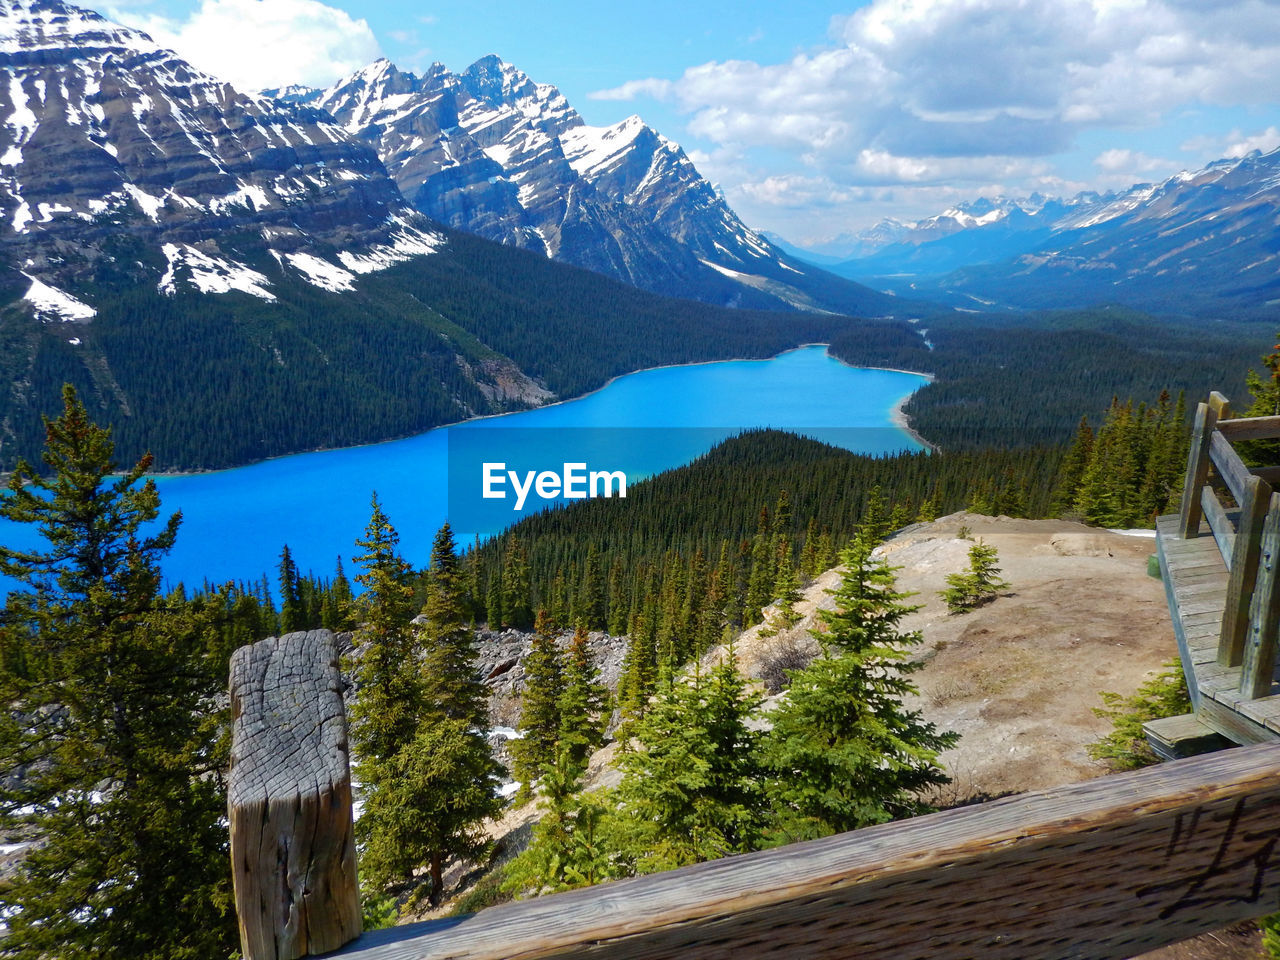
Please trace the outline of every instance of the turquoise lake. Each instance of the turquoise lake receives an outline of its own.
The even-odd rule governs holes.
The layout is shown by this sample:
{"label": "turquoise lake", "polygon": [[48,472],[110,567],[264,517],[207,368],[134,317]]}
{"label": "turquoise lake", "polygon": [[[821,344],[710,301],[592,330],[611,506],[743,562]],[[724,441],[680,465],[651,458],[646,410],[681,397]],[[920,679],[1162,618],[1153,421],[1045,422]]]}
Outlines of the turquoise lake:
{"label": "turquoise lake", "polygon": [[[574,436],[613,435],[629,481],[686,463],[723,438],[753,426],[783,428],[864,453],[881,454],[921,448],[907,432],[891,425],[893,407],[928,381],[917,374],[849,367],[828,356],[823,346],[808,346],[762,361],[730,361],[646,370],[618,378],[597,392],[552,406],[440,428],[410,438],[364,446],[288,456],[232,470],[157,478],[164,515],[180,509],[184,517],[177,544],[162,567],[170,585],[257,579],[265,573],[273,584],[281,546],[287,543],[301,571],[329,577],[340,555],[350,576],[355,538],[365,531],[373,490],[400,534],[402,554],[417,566],[427,563],[432,536],[450,512],[448,452],[452,440],[474,450],[480,440],[494,437],[493,461],[559,467],[562,459],[580,456],[562,449]],[[28,530],[0,522],[0,539],[12,546],[36,545]],[[469,529],[451,518],[461,540],[483,531]],[[468,496],[479,496],[480,477],[469,478]],[[522,515],[504,506],[512,523]],[[527,502],[525,513],[544,506]]]}

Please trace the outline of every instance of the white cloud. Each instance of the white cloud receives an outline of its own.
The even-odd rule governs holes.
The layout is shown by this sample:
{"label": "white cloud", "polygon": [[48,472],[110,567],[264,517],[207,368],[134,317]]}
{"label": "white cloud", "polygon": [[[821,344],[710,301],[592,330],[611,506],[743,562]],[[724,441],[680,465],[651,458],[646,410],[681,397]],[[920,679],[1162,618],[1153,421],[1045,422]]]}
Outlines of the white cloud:
{"label": "white cloud", "polygon": [[[955,160],[989,159],[969,166],[968,175],[991,180],[1005,176],[1004,169],[1066,151],[1084,128],[1133,129],[1150,126],[1175,109],[1197,104],[1230,105],[1271,104],[1280,82],[1280,4],[1263,0],[1043,0],[877,0],[831,23],[832,44],[773,65],[734,59],[691,67],[677,80],[640,79],[594,96],[615,100],[649,96],[673,99],[689,116],[689,130],[718,144],[782,149],[841,184],[878,177],[910,184],[965,171]],[[1131,167],[1155,169],[1167,162],[1134,154],[1126,158]]]}
{"label": "white cloud", "polygon": [[652,78],[629,81],[616,88],[595,91],[588,94],[589,99],[605,101],[631,101],[643,96],[661,100],[669,96],[674,86],[672,81]]}
{"label": "white cloud", "polygon": [[1095,158],[1094,162],[1097,167],[1109,173],[1147,173],[1155,171],[1169,171],[1177,168],[1177,164],[1172,161],[1150,156],[1142,152],[1124,148],[1112,148],[1104,151]]}
{"label": "white cloud", "polygon": [[1250,136],[1241,136],[1237,132],[1221,154],[1232,159],[1242,157],[1256,150],[1266,153],[1276,150],[1280,145],[1280,131],[1274,126],[1269,126],[1264,132]]}
{"label": "white cloud", "polygon": [[368,23],[316,0],[202,0],[201,5],[185,21],[145,14],[131,6],[108,8],[111,18],[149,33],[160,44],[170,48],[199,68],[246,91],[295,83],[325,85],[362,67],[382,54]]}

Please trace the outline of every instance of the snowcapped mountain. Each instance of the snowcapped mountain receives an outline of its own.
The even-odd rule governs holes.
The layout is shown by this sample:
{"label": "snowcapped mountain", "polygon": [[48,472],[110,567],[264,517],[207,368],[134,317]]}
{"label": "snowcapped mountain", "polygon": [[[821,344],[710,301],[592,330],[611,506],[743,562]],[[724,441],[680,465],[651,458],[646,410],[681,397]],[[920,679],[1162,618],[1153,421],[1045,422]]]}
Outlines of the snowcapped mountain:
{"label": "snowcapped mountain", "polygon": [[1120,192],[1079,194],[1071,198],[981,199],[907,226],[893,240],[829,269],[867,283],[883,277],[901,294],[945,299],[951,303],[1043,308],[1116,302],[1156,311],[1234,316],[1264,312],[1280,297],[1280,238],[1275,221],[1280,204],[1280,151],[1213,162],[1199,171],[1180,173],[1160,183],[1142,183]]}
{"label": "snowcapped mountain", "polygon": [[678,146],[633,116],[608,128],[588,126],[554,86],[537,83],[511,65],[489,55],[457,75],[437,63],[420,77],[380,60],[323,91],[289,91],[291,100],[328,111],[348,133],[372,145],[406,198],[420,211],[439,222],[612,276],[649,290],[733,305],[866,312],[891,310],[892,301],[788,257],[744,225]]}
{"label": "snowcapped mountain", "polygon": [[198,71],[139,32],[112,24],[97,14],[53,0],[0,0],[0,248],[5,262],[21,271],[31,285],[26,298],[40,314],[85,320],[95,309],[69,291],[109,271],[170,294],[185,286],[213,292],[236,289],[267,300],[274,298],[272,278],[242,261],[232,248],[248,240],[270,252],[277,268],[329,290],[350,288],[354,276],[435,249],[441,241],[425,219],[406,204],[372,149],[348,136],[325,112],[241,92]]}

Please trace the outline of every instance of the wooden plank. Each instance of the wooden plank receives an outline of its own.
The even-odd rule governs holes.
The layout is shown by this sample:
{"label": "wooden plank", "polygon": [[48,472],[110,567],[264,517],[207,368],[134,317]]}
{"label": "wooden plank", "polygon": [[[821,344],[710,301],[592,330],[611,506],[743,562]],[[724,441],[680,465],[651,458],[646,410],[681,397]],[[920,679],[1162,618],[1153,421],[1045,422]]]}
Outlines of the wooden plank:
{"label": "wooden plank", "polygon": [[1199,755],[1227,748],[1234,745],[1230,740],[1203,724],[1195,714],[1186,714],[1177,716],[1161,718],[1145,722],[1143,729],[1149,744],[1154,752],[1163,760],[1172,760]]}
{"label": "wooden plank", "polygon": [[1227,585],[1226,577],[1215,577],[1211,579],[1198,579],[1190,581],[1175,581],[1175,585],[1179,598],[1187,600],[1201,599],[1212,596],[1224,596]]}
{"label": "wooden plank", "polygon": [[1236,539],[1235,527],[1210,486],[1206,485],[1201,489],[1201,507],[1203,515],[1207,519],[1222,560],[1228,570],[1230,568],[1234,555]]}
{"label": "wooden plank", "polygon": [[1250,472],[1255,475],[1266,481],[1274,487],[1280,484],[1280,466],[1267,466],[1250,468]]}
{"label": "wooden plank", "polygon": [[1238,707],[1238,711],[1247,718],[1257,723],[1280,732],[1280,695],[1272,695],[1263,698],[1243,701]]}
{"label": "wooden plank", "polygon": [[1218,418],[1208,404],[1200,403],[1197,408],[1189,451],[1187,471],[1184,480],[1178,535],[1185,540],[1197,535],[1201,517],[1201,492],[1207,480],[1209,467],[1209,446]]}
{"label": "wooden plank", "polygon": [[751,958],[898,960],[905,958],[1011,960],[1120,959],[1276,909],[1280,886],[1280,743],[1168,762],[1138,771],[761,852],[493,908],[470,917],[428,923],[363,939],[338,955],[355,960],[744,960]]}
{"label": "wooden plank", "polygon": [[1157,554],[1174,632],[1184,675],[1193,709],[1198,711],[1200,704],[1200,694],[1196,679],[1194,656],[1188,645],[1171,571],[1168,548],[1180,542],[1172,535],[1176,531],[1181,519],[1172,517],[1157,518]]}
{"label": "wooden plank", "polygon": [[1233,442],[1241,440],[1264,439],[1280,437],[1280,416],[1268,416],[1264,417],[1238,418],[1220,423],[1218,428],[1227,439]]}
{"label": "wooden plank", "polygon": [[1212,391],[1209,396],[1208,404],[1219,421],[1230,419],[1231,415],[1230,404],[1228,398],[1219,391]]}
{"label": "wooden plank", "polygon": [[1280,628],[1280,524],[1280,495],[1270,494],[1268,510],[1264,521],[1254,587],[1251,592],[1241,685],[1241,692],[1248,699],[1257,699],[1269,695],[1272,689],[1277,651],[1277,635]]}
{"label": "wooden plank", "polygon": [[1252,475],[1231,445],[1221,433],[1215,430],[1211,437],[1210,448],[1210,456],[1219,476],[1223,479],[1237,503],[1243,503],[1246,493],[1246,485],[1248,478]]}
{"label": "wooden plank", "polygon": [[1227,592],[1218,658],[1220,664],[1233,666],[1242,664],[1246,637],[1249,625],[1249,607],[1257,573],[1263,528],[1272,497],[1271,488],[1264,480],[1250,476],[1241,505],[1240,525],[1230,563],[1231,574]]}
{"label": "wooden plank", "polygon": [[289,960],[334,950],[360,935],[361,915],[357,883],[346,721],[336,646],[331,632],[318,630],[272,638],[235,650],[230,665],[232,740],[228,795],[234,893],[244,960]]}
{"label": "wooden plank", "polygon": [[1204,723],[1240,745],[1271,743],[1280,740],[1280,733],[1220,703],[1209,696],[1204,696],[1196,713]]}

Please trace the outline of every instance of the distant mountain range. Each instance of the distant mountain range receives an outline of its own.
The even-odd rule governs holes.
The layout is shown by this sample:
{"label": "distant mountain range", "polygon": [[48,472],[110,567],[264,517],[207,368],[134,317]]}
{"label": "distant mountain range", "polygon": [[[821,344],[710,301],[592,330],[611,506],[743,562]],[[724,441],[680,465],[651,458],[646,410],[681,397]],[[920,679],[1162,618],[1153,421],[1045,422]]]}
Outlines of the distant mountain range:
{"label": "distant mountain range", "polygon": [[901,294],[932,299],[969,309],[1024,309],[1120,303],[1158,313],[1240,317],[1269,316],[1280,301],[1280,151],[1215,162],[1198,171],[1179,174],[1160,183],[1142,183],[1120,193],[1082,193],[1065,200],[1044,197],[984,199],[958,205],[934,217],[911,223],[887,220],[860,234],[842,238],[838,246],[854,253],[842,262],[831,264],[831,246],[813,258],[831,271]]}

